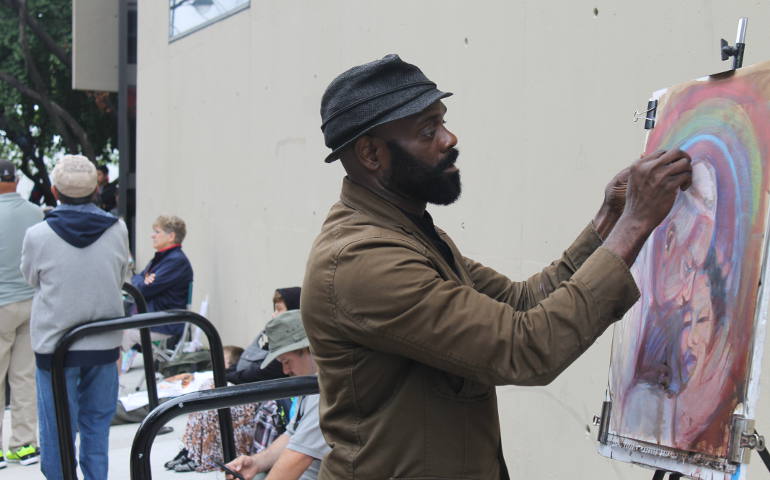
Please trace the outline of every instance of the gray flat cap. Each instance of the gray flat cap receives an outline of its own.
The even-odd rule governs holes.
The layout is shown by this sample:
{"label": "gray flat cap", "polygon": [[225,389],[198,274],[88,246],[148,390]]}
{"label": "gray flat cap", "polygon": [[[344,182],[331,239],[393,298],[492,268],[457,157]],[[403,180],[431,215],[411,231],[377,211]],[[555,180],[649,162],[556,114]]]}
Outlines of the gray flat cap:
{"label": "gray flat cap", "polygon": [[328,86],[323,96],[321,104],[322,130],[326,145],[333,150],[324,160],[328,163],[338,159],[341,151],[359,137],[374,127],[418,113],[439,100],[453,94],[438,90],[436,84],[428,79],[419,68],[401,60],[398,55],[390,54],[378,60],[351,68],[338,76]]}

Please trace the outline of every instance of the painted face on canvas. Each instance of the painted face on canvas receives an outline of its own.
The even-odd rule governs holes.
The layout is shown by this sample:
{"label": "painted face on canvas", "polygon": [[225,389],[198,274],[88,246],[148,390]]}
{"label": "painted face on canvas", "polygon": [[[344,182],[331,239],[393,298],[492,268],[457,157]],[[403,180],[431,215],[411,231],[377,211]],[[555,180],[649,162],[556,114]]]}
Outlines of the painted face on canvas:
{"label": "painted face on canvas", "polygon": [[680,306],[687,304],[692,299],[692,289],[695,284],[695,276],[703,274],[703,266],[713,239],[716,209],[716,188],[713,170],[703,162],[693,165],[693,185],[688,191],[680,193],[674,207],[666,220],[662,238],[664,244],[663,251],[656,259],[656,271],[660,272],[655,285],[656,301],[661,304],[670,303]]}
{"label": "painted face on canvas", "polygon": [[707,356],[709,347],[715,328],[715,317],[712,305],[710,282],[707,275],[696,275],[693,280],[693,284],[691,289],[692,295],[689,305],[685,310],[679,347],[681,356],[680,364],[682,383],[686,384],[696,373],[702,372]]}
{"label": "painted face on canvas", "polygon": [[719,443],[720,438],[706,439],[703,436],[711,423],[710,419],[715,413],[715,401],[724,395],[723,389],[730,371],[727,360],[729,356],[719,348],[714,348],[717,320],[711,295],[712,291],[705,276],[698,276],[693,291],[693,299],[686,315],[680,338],[680,354],[682,358],[680,364],[683,387],[676,399],[674,418],[673,434],[675,445],[691,448],[697,440]]}

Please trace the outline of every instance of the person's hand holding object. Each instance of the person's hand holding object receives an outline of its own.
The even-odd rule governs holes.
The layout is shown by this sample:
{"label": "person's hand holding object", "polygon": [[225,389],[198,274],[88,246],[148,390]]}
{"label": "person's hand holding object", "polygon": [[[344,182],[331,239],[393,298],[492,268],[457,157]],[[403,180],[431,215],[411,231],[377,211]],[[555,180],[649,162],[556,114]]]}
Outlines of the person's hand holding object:
{"label": "person's hand holding object", "polygon": [[604,241],[604,246],[622,258],[628,266],[632,265],[642,246],[652,231],[669,213],[675,201],[679,190],[686,190],[692,182],[692,160],[686,152],[678,150],[660,151],[644,156],[632,164],[630,168],[623,212],[612,230]]}

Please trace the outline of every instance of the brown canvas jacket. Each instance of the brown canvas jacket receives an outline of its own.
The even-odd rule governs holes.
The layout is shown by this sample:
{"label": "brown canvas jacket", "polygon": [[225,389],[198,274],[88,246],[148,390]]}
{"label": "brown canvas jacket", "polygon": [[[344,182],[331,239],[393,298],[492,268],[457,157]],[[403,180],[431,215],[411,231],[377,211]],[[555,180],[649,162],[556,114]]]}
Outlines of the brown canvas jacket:
{"label": "brown canvas jacket", "polygon": [[401,479],[424,480],[497,479],[504,475],[498,457],[500,433],[494,385],[543,385],[549,383],[595,341],[598,336],[636,301],[639,293],[624,261],[603,247],[595,229],[589,225],[559,259],[524,282],[514,282],[491,269],[462,256],[447,234],[438,230],[455,255],[457,275],[427,237],[398,208],[348,179],[344,180],[340,201],[332,207],[310,253],[301,299],[303,321],[318,365],[321,390],[321,429],[333,450],[324,461],[319,479]]}

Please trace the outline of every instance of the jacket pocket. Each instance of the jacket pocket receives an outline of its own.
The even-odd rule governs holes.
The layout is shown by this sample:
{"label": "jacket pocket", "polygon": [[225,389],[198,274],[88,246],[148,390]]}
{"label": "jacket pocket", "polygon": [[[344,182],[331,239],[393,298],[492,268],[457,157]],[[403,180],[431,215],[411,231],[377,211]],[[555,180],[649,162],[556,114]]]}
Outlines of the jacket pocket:
{"label": "jacket pocket", "polygon": [[474,480],[466,477],[457,477],[451,476],[453,477],[439,476],[417,476],[419,477],[409,476],[405,477],[401,476],[391,477],[390,476],[389,480]]}
{"label": "jacket pocket", "polygon": [[493,386],[478,383],[468,379],[444,372],[437,372],[439,373],[431,377],[431,387],[434,392],[442,397],[463,402],[473,402],[482,401],[488,399],[494,390]]}

